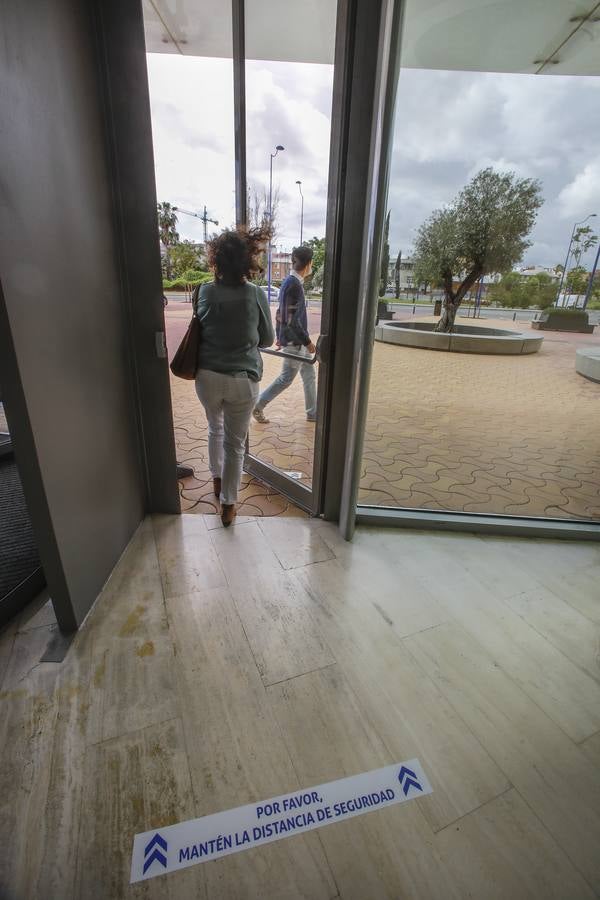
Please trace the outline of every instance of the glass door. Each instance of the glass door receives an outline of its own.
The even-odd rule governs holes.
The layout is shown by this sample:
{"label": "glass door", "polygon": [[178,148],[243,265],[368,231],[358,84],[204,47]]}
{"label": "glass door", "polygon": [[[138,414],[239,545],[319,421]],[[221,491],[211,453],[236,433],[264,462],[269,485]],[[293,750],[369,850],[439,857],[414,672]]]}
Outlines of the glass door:
{"label": "glass door", "polygon": [[331,0],[301,4],[286,2],[270,6],[262,0],[248,0],[244,3],[246,140],[246,210],[248,227],[270,227],[271,233],[258,283],[267,296],[277,334],[277,344],[263,351],[264,372],[258,405],[250,429],[244,469],[307,511],[316,511],[318,500],[314,489],[319,479],[328,364],[325,351],[329,300],[323,289],[327,250],[325,244],[337,4]]}
{"label": "glass door", "polygon": [[407,4],[402,42],[390,182],[377,240],[383,248],[379,278],[370,290],[363,348],[370,356],[369,374],[362,379],[355,451],[347,456],[348,524],[357,511],[362,522],[494,529],[543,534],[597,534],[600,521],[600,466],[596,412],[600,393],[586,362],[598,357],[598,263],[600,195],[591,182],[597,161],[598,126],[587,115],[598,90],[598,40],[592,11],[569,18],[560,4],[548,8],[532,1],[518,4],[519,33],[510,30],[512,2],[487,5],[473,18],[472,11],[443,13],[431,21],[418,4]]}

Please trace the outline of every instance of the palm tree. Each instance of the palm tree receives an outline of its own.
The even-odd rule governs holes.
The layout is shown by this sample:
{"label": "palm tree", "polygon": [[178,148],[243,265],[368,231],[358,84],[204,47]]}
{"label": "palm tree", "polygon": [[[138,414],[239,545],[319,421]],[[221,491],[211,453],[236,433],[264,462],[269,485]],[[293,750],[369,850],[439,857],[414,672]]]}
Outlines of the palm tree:
{"label": "palm tree", "polygon": [[170,279],[172,269],[170,257],[169,248],[175,245],[179,242],[179,235],[176,229],[178,219],[176,214],[170,203],[164,201],[157,203],[157,212],[159,235],[160,242],[164,251],[161,255],[163,259],[163,269],[166,277]]}

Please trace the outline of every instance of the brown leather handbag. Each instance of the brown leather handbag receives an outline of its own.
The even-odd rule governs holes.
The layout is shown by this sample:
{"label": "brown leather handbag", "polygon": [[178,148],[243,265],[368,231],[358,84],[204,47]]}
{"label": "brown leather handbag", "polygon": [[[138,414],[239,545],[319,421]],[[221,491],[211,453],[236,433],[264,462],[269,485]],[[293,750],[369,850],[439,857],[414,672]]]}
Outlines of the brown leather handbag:
{"label": "brown leather handbag", "polygon": [[194,310],[192,318],[187,330],[176,352],[170,365],[170,369],[174,375],[186,380],[194,380],[196,375],[201,333],[201,327],[200,322],[196,314],[196,303],[198,298],[199,286],[195,290],[192,299],[192,304]]}

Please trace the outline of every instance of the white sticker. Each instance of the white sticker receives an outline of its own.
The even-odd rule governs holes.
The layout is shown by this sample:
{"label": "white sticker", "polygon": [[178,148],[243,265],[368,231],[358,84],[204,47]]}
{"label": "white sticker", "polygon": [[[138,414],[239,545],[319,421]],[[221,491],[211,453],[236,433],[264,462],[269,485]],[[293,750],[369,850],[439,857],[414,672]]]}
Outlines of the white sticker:
{"label": "white sticker", "polygon": [[136,882],[255,847],[392,805],[421,797],[433,791],[418,760],[415,759],[292,793],[136,835],[134,841],[132,857],[131,882]]}

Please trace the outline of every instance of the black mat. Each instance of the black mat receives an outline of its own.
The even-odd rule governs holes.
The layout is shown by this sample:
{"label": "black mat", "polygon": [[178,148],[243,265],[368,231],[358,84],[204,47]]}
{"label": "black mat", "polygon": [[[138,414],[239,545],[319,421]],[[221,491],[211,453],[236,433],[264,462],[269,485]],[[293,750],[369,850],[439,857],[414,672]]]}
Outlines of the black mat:
{"label": "black mat", "polygon": [[15,461],[10,459],[0,459],[0,601],[34,573],[41,565],[33,534],[17,468]]}

